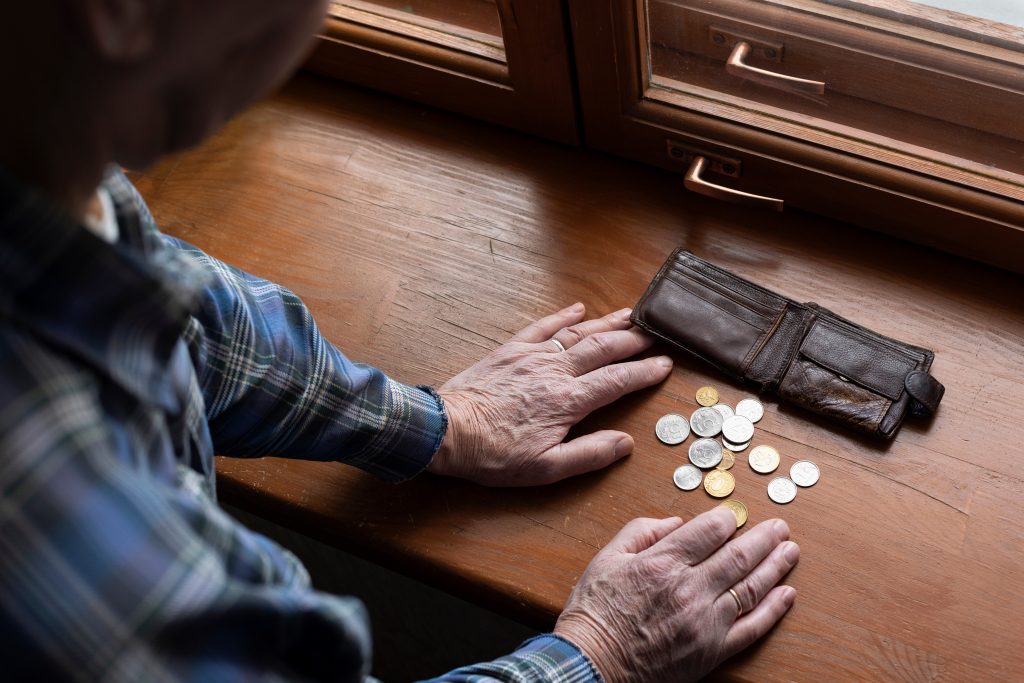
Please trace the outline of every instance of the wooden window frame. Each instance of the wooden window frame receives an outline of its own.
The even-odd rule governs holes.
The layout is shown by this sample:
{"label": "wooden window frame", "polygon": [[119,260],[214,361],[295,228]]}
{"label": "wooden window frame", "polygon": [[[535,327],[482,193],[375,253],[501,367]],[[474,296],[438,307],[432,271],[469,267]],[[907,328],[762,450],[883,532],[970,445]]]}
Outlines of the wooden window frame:
{"label": "wooden window frame", "polygon": [[313,71],[523,131],[558,142],[573,144],[579,143],[577,111],[571,67],[565,8],[562,2],[517,2],[513,0],[496,0],[504,46],[503,55],[486,41],[462,37],[434,29],[420,21],[404,20],[393,13],[368,11],[364,2],[354,8],[333,2],[330,15],[306,67]]}
{"label": "wooden window frame", "polygon": [[744,161],[743,178],[731,181],[738,189],[759,194],[783,193],[788,205],[841,219],[1024,273],[1024,202],[944,179],[928,173],[864,154],[864,150],[834,149],[815,139],[771,132],[695,105],[683,95],[672,96],[663,91],[655,92],[640,54],[645,43],[644,22],[639,21],[642,4],[639,0],[569,0],[586,144],[683,174],[687,166],[667,153],[668,142]]}

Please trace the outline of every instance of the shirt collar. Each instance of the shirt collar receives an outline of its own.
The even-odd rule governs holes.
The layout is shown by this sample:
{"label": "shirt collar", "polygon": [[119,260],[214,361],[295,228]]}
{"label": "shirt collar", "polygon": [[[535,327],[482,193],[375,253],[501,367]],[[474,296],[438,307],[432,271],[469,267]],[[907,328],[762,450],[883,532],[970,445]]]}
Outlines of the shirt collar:
{"label": "shirt collar", "polygon": [[110,245],[88,230],[54,202],[27,188],[0,168],[0,317],[26,327],[46,342],[76,354],[140,400],[176,413],[180,408],[178,393],[168,378],[170,356],[194,308],[205,279],[196,264],[164,242],[141,198],[121,171],[113,168],[104,179],[103,188],[109,193],[117,217],[119,239]]}

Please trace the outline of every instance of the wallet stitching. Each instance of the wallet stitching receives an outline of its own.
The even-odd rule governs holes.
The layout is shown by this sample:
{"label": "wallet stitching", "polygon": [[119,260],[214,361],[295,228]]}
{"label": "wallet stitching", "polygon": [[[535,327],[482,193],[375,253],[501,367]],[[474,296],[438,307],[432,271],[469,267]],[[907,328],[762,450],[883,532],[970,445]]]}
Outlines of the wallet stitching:
{"label": "wallet stitching", "polygon": [[[676,258],[680,265],[689,269],[706,278],[711,277],[700,270],[704,268],[735,281],[740,281],[754,290],[772,299],[777,300],[785,307],[787,297],[779,294],[708,262],[699,259],[694,255],[683,252],[681,259]],[[749,295],[737,291],[737,293],[749,299]],[[723,286],[729,287],[722,282]]]}
{"label": "wallet stitching", "polygon": [[[770,318],[778,313],[775,307],[765,303],[758,301],[747,294],[731,286],[727,283],[714,280],[704,273],[690,265],[685,263],[680,263],[679,266],[688,270],[691,273],[681,273],[699,281],[698,279],[707,281],[717,286],[727,290],[731,293],[753,304],[768,310],[769,313],[758,313]],[[775,295],[775,299],[779,299],[783,310],[785,309],[785,298]],[[734,275],[723,273],[732,278],[739,279]]]}
{"label": "wallet stitching", "polygon": [[[707,281],[749,301],[774,312],[775,307],[771,304],[760,301],[749,294],[736,287],[734,282],[724,282],[716,279],[687,263],[680,263],[675,270],[681,271],[685,271],[688,276]],[[722,273],[724,279],[739,280],[736,276],[726,273]],[[776,296],[775,299],[781,299],[781,297]]]}
{"label": "wallet stitching", "polygon": [[848,332],[857,337],[862,338],[866,343],[882,348],[879,350],[891,350],[901,354],[915,365],[915,369],[924,359],[915,354],[916,347],[886,337],[846,321],[833,313],[830,317],[819,317],[819,321]]}
{"label": "wallet stitching", "polygon": [[[713,301],[698,293],[691,291],[671,277],[671,274],[666,274],[663,280],[672,284],[695,297],[712,305],[735,318],[763,332],[762,326],[751,323],[719,305]],[[765,326],[770,327],[772,318],[751,309],[746,306],[741,302],[733,302],[743,308],[762,320]],[[728,299],[728,297],[718,292],[714,292],[724,298]],[[698,286],[702,284],[695,281]]]}
{"label": "wallet stitching", "polygon": [[770,338],[780,327],[786,311],[785,307],[780,311],[771,327],[765,331],[761,338],[752,346],[745,359],[742,365],[742,374],[746,377],[751,364],[764,348]]}
{"label": "wallet stitching", "polygon": [[666,277],[663,281],[671,284],[685,292],[725,313],[734,319],[751,327],[757,330],[763,334],[765,330],[762,330],[757,326],[737,316],[731,312],[723,308],[711,301],[704,298],[697,294],[686,289],[681,285],[671,279]]}
{"label": "wallet stitching", "polygon": [[[803,321],[803,328],[799,334],[793,336],[792,340],[787,345],[784,357],[788,359],[774,384],[773,391],[777,390],[783,383],[799,353],[799,349],[811,328],[819,318],[817,311],[806,307],[802,307],[803,311],[809,314]],[[784,316],[790,309],[801,305],[794,301],[790,303],[784,311]]]}

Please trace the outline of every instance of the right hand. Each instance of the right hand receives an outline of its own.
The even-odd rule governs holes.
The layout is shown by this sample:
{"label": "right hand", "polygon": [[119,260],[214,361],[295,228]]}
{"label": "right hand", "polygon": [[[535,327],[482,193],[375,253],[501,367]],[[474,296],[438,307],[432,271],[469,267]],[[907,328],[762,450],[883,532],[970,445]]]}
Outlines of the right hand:
{"label": "right hand", "polygon": [[[661,520],[640,518],[630,522],[596,555],[571,594],[553,632],[577,645],[586,653],[608,683],[628,681],[694,681],[760,638],[785,614],[795,599],[795,588],[776,585],[799,560],[799,546],[788,540],[789,528],[782,519],[766,520],[735,540],[727,542],[736,529],[735,518],[729,509],[718,507],[683,524],[678,517]],[[729,589],[737,593],[744,611],[737,619],[738,607]]]}

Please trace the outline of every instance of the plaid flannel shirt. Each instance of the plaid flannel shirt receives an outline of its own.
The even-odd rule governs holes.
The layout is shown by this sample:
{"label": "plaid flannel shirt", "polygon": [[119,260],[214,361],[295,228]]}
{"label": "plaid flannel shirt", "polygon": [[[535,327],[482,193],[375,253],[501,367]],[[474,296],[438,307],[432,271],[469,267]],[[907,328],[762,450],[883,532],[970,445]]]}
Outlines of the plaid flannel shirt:
{"label": "plaid flannel shirt", "polygon": [[[403,386],[375,369],[351,362],[320,335],[306,307],[290,291],[227,266],[186,243],[161,235],[139,195],[119,170],[109,173],[103,184],[114,203],[120,236],[114,245],[101,240],[45,198],[23,187],[0,169],[0,659],[4,675],[17,680],[365,680],[370,668],[371,648],[367,618],[360,601],[314,591],[302,565],[286,550],[235,522],[215,503],[214,452],[236,456],[278,455],[347,462],[393,482],[413,477],[427,465],[443,438],[447,420],[441,400],[430,388]],[[595,681],[598,674],[575,646],[548,634],[531,640],[506,658],[455,670],[438,681]]]}

